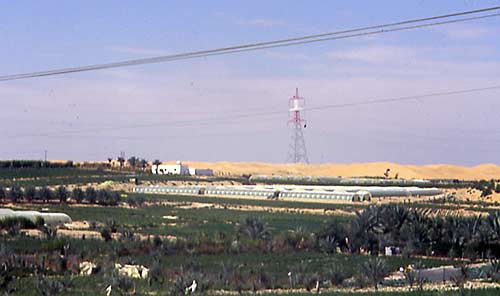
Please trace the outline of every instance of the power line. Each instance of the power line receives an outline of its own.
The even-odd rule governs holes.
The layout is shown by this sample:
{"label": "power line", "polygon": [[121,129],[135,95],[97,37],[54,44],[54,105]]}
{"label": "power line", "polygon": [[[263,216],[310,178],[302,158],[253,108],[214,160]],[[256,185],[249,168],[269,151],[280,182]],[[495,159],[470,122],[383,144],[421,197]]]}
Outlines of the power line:
{"label": "power line", "polygon": [[386,29],[391,27],[426,22],[435,20],[475,14],[491,11],[499,10],[500,6],[496,6],[487,8],[429,17],[378,25],[312,35],[308,35],[300,37],[283,39],[271,41],[246,44],[207,50],[198,51],[148,58],[136,59],[119,62],[99,64],[77,67],[10,75],[0,76],[0,81],[6,81],[56,75],[123,67],[137,65],[156,63],[220,55],[288,46],[318,42],[330,41],[338,39],[342,39],[407,30],[447,24],[488,18],[500,16],[499,13],[483,15],[475,17],[461,18],[445,21]]}
{"label": "power line", "polygon": [[[247,118],[262,117],[281,115],[286,116],[287,111],[279,110],[274,111],[258,112],[241,114],[203,119],[176,121],[171,121],[142,124],[103,127],[74,130],[55,131],[51,132],[35,134],[11,135],[10,138],[41,137],[61,136],[61,134],[77,134],[93,132],[112,131],[132,129],[168,126],[176,126],[174,127],[184,126],[224,122],[234,120],[239,120]],[[364,100],[348,103],[332,104],[322,105],[306,108],[303,110],[312,112],[340,108],[344,108],[360,106],[391,103],[433,98],[437,97],[480,92],[496,90],[500,90],[500,85],[495,85],[486,87],[465,89],[440,92],[435,92],[424,94],[387,98]]]}
{"label": "power line", "polygon": [[392,98],[378,99],[369,100],[349,103],[335,104],[327,105],[323,105],[310,108],[306,108],[306,110],[311,111],[315,111],[336,108],[341,108],[358,106],[380,104],[394,102],[408,101],[413,100],[420,99],[424,99],[441,96],[445,96],[462,94],[494,90],[500,89],[500,84],[495,86],[476,88],[466,89],[451,91],[441,92],[437,92],[426,94],[407,96],[396,97]]}

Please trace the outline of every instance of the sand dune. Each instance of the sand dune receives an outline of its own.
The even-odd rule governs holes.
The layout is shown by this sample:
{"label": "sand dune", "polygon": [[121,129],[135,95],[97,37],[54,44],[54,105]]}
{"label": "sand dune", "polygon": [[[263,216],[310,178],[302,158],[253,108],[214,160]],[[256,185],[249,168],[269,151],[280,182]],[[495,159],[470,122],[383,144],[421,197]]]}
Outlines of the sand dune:
{"label": "sand dune", "polygon": [[351,177],[362,176],[382,176],[388,167],[392,178],[397,172],[400,178],[451,178],[472,180],[477,179],[500,179],[500,165],[490,164],[486,164],[470,167],[459,166],[443,164],[435,164],[418,166],[416,165],[404,165],[387,162],[359,163],[347,164],[313,164],[309,165],[301,164],[282,164],[251,162],[208,162],[186,161],[183,163],[195,168],[212,168],[218,174],[222,173],[239,174],[264,174],[287,175],[335,176]]}

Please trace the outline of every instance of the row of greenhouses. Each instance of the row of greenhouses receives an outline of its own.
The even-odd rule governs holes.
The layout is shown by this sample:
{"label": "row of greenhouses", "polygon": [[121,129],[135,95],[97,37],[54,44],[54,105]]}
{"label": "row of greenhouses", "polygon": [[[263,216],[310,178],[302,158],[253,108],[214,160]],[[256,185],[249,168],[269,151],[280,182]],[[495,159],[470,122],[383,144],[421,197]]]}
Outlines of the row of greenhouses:
{"label": "row of greenhouses", "polygon": [[253,175],[249,177],[249,182],[256,184],[284,184],[307,185],[318,185],[341,186],[390,186],[411,187],[415,186],[420,187],[460,188],[470,186],[471,181],[452,179],[435,179],[431,180],[421,179],[395,179],[371,177],[330,177],[308,176],[269,175]]}
{"label": "row of greenhouses", "polygon": [[272,188],[267,188],[259,186],[215,186],[201,187],[167,186],[136,186],[133,192],[140,193],[163,194],[180,194],[203,195],[228,196],[254,197],[273,198],[306,199],[323,199],[343,201],[368,201],[372,198],[369,192],[360,190],[355,192],[336,191],[330,192],[324,190],[318,191],[310,191],[298,189],[296,190],[291,190]]}
{"label": "row of greenhouses", "polygon": [[134,191],[138,193],[177,194],[206,195],[237,196],[262,197],[273,198],[294,198],[344,200],[371,200],[372,197],[409,197],[432,196],[443,194],[443,190],[436,188],[405,187],[389,186],[391,187],[378,186],[317,186],[281,185],[267,185],[263,186],[257,185],[246,185],[242,186],[209,186],[205,187],[201,186],[135,186]]}
{"label": "row of greenhouses", "polygon": [[168,194],[193,194],[197,195],[201,193],[202,187],[190,186],[137,186],[134,188],[134,192],[139,193],[147,193]]}

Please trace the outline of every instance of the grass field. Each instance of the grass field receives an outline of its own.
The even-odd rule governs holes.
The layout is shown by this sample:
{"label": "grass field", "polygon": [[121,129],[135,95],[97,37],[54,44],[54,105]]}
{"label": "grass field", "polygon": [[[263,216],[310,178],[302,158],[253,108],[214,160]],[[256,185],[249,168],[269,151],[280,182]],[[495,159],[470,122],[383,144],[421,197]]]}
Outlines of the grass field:
{"label": "grass field", "polygon": [[[37,210],[47,208],[51,211],[67,213],[74,220],[94,221],[104,223],[112,219],[118,224],[120,230],[129,229],[138,233],[155,235],[157,234],[183,236],[188,236],[204,232],[209,235],[213,235],[218,232],[223,232],[229,235],[234,235],[235,224],[249,217],[259,217],[267,223],[270,231],[275,234],[300,228],[306,231],[315,231],[331,220],[347,221],[349,217],[307,214],[285,213],[273,213],[258,211],[244,211],[225,209],[203,208],[178,208],[166,205],[137,208],[127,208],[92,206],[84,206],[58,205],[31,205],[26,208]],[[175,216],[179,218],[171,221],[164,216]],[[175,222],[176,226],[168,225],[169,222]]]}

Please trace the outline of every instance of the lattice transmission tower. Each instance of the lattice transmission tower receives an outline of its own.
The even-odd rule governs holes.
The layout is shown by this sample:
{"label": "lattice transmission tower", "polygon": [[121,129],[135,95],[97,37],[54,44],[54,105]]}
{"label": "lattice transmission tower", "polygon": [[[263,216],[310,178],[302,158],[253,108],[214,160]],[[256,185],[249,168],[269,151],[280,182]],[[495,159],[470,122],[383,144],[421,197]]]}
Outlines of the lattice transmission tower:
{"label": "lattice transmission tower", "polygon": [[290,128],[290,140],[288,157],[288,161],[295,163],[309,163],[304,137],[303,130],[307,127],[306,122],[302,115],[302,113],[305,107],[305,99],[299,96],[298,92],[298,88],[296,88],[296,92],[294,96],[289,99],[289,117],[288,124]]}

